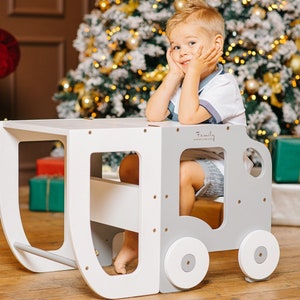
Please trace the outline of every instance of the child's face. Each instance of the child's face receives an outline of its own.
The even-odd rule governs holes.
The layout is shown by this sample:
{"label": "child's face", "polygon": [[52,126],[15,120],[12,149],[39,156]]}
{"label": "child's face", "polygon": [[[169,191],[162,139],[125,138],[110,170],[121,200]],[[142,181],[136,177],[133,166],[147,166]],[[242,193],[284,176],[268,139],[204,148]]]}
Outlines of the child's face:
{"label": "child's face", "polygon": [[203,52],[205,53],[212,46],[213,42],[213,37],[209,37],[207,32],[204,31],[202,27],[195,23],[181,23],[174,28],[171,32],[169,38],[171,49],[171,55],[173,59],[182,70],[185,74],[186,72],[191,58],[195,55],[198,50],[200,46],[203,46]]}

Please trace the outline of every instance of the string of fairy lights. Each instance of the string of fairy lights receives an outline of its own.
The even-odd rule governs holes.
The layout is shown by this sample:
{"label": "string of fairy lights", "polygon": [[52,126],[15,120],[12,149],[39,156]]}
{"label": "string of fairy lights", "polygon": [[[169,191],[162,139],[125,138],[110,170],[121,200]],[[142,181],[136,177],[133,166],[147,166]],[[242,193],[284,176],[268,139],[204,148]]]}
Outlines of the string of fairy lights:
{"label": "string of fairy lights", "polygon": [[[262,49],[251,49],[243,51],[241,55],[234,55],[236,48],[243,47],[245,41],[239,38],[237,41],[231,43],[227,48],[221,61],[224,64],[229,61],[233,62],[236,66],[247,64],[248,59],[257,55],[266,57],[269,61],[273,58],[273,54],[277,51],[279,45],[285,45],[290,38],[286,35],[281,35],[280,37],[275,39],[269,47],[273,50],[267,53]],[[272,96],[264,95],[260,96],[265,101],[270,101],[271,104],[277,107],[281,108],[283,104],[277,99],[276,94],[280,94],[283,89],[280,80],[280,73],[274,73],[268,72],[262,76],[263,80],[263,83],[267,83],[272,89]],[[287,65],[293,70],[293,76],[290,83],[293,88],[299,88],[300,84],[300,55],[295,53],[287,63]],[[261,84],[257,79],[252,78],[245,81],[244,85],[244,89],[241,89],[241,94],[244,95],[246,90],[248,96],[246,101],[257,101],[257,93]],[[267,12],[278,11],[282,10],[286,4],[286,1],[278,1],[278,3],[272,3],[265,9],[257,5],[253,8],[252,13],[259,17],[262,21],[266,18]],[[258,136],[265,137],[264,141],[267,146],[270,142],[270,140],[278,135],[277,133],[273,133],[273,137],[268,137],[268,134],[266,130],[258,129],[257,134]],[[247,5],[251,4],[251,0],[242,0],[242,5]],[[299,52],[300,50],[300,40],[299,38],[295,41]],[[300,123],[299,117],[293,121],[295,125],[299,125]],[[237,32],[232,32],[232,37],[238,37]],[[300,20],[296,20],[291,25],[299,24]],[[230,68],[228,71],[234,74],[234,70]],[[289,127],[290,123],[285,125]]]}
{"label": "string of fairy lights", "polygon": [[[123,29],[119,24],[106,29],[106,35],[107,45],[110,50],[114,51],[113,62],[110,66],[102,66],[101,61],[94,60],[93,65],[94,68],[99,70],[101,74],[109,74],[114,70],[124,67],[124,59],[126,55],[126,61],[131,61],[132,57],[128,51],[138,49],[140,42],[139,32],[130,28],[129,32],[131,36],[126,42],[126,48],[120,49],[118,51],[118,44],[112,37]],[[126,85],[127,92],[124,96],[125,101],[139,102],[139,103],[147,101],[137,95],[142,92],[146,93],[155,90],[159,82],[161,82],[168,70],[168,67],[160,64],[155,69],[149,72],[145,72],[140,69],[135,73],[140,76],[145,85],[140,87],[135,85],[133,94],[131,85]],[[84,94],[83,90],[85,86],[79,85],[75,85],[75,90],[79,91],[79,96],[78,109],[90,112],[90,117],[96,117],[97,114],[93,110],[103,102],[107,103],[111,101],[110,95],[106,95],[102,98],[94,92],[93,94],[90,93]],[[116,0],[115,5],[122,5],[122,10],[128,14],[132,13],[136,9],[139,4],[139,1],[131,0],[125,5],[120,0]],[[97,53],[98,49],[95,45],[95,39],[91,35],[85,51],[85,57],[90,57],[93,53]],[[107,10],[112,6],[109,0],[99,0],[96,6],[97,6],[103,14]],[[166,33],[156,22],[150,30],[154,33],[162,36]],[[154,11],[158,9],[159,0],[151,6]],[[116,84],[111,84],[110,88],[113,93],[118,88]],[[104,54],[101,57],[102,62],[108,59]],[[87,27],[83,30],[88,34],[91,28]],[[64,80],[65,88],[69,88],[68,82]]]}

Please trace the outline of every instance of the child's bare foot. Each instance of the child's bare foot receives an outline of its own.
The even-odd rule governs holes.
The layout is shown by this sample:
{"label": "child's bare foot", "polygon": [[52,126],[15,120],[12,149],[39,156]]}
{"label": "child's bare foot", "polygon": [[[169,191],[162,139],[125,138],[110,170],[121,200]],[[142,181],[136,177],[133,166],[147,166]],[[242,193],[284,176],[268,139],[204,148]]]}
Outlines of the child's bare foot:
{"label": "child's bare foot", "polygon": [[125,231],[124,240],[122,247],[114,262],[114,268],[117,274],[126,274],[126,267],[128,263],[129,263],[138,257],[138,237],[137,233],[132,232],[128,231]]}
{"label": "child's bare foot", "polygon": [[117,274],[126,274],[127,272],[126,268],[127,264],[137,258],[138,254],[137,250],[135,249],[124,247],[123,246],[121,250],[119,253],[114,262],[114,268]]}

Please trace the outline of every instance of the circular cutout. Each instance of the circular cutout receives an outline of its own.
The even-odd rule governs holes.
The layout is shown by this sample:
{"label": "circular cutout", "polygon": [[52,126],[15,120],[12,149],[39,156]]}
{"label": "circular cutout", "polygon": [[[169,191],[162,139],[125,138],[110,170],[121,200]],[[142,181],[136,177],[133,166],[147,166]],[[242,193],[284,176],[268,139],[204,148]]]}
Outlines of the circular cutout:
{"label": "circular cutout", "polygon": [[252,176],[254,177],[258,177],[262,174],[263,166],[264,168],[264,163],[262,158],[259,152],[252,148],[247,148],[244,154],[244,165],[247,172],[248,173]]}

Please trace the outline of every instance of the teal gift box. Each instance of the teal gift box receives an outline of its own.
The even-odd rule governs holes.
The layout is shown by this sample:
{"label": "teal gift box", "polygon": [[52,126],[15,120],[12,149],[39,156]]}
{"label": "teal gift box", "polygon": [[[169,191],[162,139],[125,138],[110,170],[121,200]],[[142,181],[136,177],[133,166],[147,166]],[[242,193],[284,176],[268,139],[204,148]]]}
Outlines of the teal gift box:
{"label": "teal gift box", "polygon": [[273,180],[277,183],[300,183],[300,137],[282,136],[278,136],[272,143],[272,147],[271,151],[272,153],[273,175]]}
{"label": "teal gift box", "polygon": [[40,211],[63,212],[64,210],[64,177],[39,176],[35,176],[29,180],[29,209],[32,211]]}

